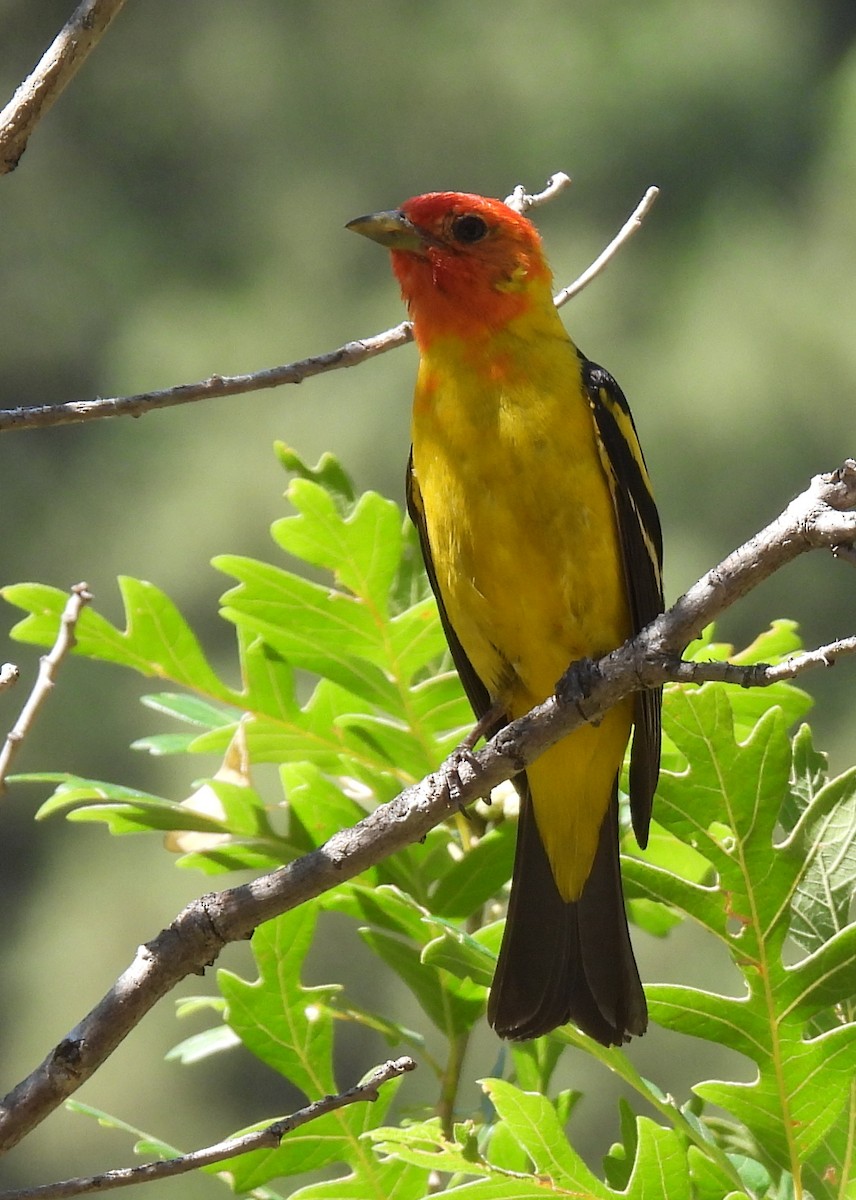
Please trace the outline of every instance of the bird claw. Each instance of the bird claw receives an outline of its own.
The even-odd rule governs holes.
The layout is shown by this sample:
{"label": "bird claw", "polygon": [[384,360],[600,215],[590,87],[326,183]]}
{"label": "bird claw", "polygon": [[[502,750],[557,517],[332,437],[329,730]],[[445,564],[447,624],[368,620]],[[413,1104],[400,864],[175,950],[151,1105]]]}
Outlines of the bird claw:
{"label": "bird claw", "polygon": [[564,703],[573,704],[584,719],[589,720],[583,708],[584,702],[590,698],[594,686],[600,674],[595,660],[588,658],[583,658],[572,663],[556,685],[555,692],[557,699]]}
{"label": "bird claw", "polygon": [[[467,801],[463,799],[464,790],[481,774],[481,767],[465,741],[454,750],[443,765],[442,771],[443,779],[442,783],[450,807],[456,807],[463,815],[470,817],[465,806],[479,796]],[[486,802],[491,802],[488,794]]]}

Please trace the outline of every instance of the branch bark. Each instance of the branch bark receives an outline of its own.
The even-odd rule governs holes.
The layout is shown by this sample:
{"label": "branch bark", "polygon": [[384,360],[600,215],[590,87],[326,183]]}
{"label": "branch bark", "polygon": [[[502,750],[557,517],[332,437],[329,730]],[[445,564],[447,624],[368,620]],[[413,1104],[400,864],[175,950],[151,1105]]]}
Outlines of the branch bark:
{"label": "branch bark", "polygon": [[[140,416],[155,410],[198,401],[240,394],[302,382],[307,379],[333,370],[350,367],[412,341],[412,326],[406,321],[390,329],[370,337],[349,342],[335,350],[294,362],[252,373],[233,376],[213,375],[205,380],[127,396],[0,410],[0,432],[50,427],[118,416]],[[558,308],[564,305],[594,279],[637,230],[654,203],[659,190],[652,186],[646,193],[622,228],[596,260],[574,281],[559,292],[555,299]],[[562,173],[556,173],[541,193],[527,194],[521,184],[505,201],[522,212],[551,200],[570,185],[570,179]]]}
{"label": "branch bark", "polygon": [[[603,713],[628,693],[668,682],[721,678],[722,664],[682,663],[682,652],[707,624],[789,561],[810,550],[825,549],[837,553],[856,544],[856,461],[848,460],[837,471],[819,476],[770,524],[705,575],[668,610],[632,640],[597,662],[574,663],[557,689],[557,695],[501,731],[482,751],[465,757],[453,756],[436,772],[302,858],[246,884],[200,897],[180,912],[170,926],[138,950],[132,963],[97,1005],[0,1104],[0,1152],[12,1147],[93,1074],[157,1001],[189,974],[204,972],[228,942],[249,938],[256,926],[353,877],[399,849],[422,838],[460,803],[471,803],[520,770],[561,737]],[[747,687],[772,682],[779,668],[734,667],[735,679]],[[850,651],[849,641],[825,649],[828,655]]]}
{"label": "branch bark", "polygon": [[397,326],[374,336],[349,342],[330,352],[257,372],[233,376],[212,375],[208,379],[124,397],[108,398],[0,410],[0,433],[11,430],[51,427],[117,416],[140,416],[155,410],[202,400],[241,394],[291,384],[298,384],[313,376],[337,369],[354,366],[372,357],[413,340],[410,322],[403,322]]}
{"label": "branch bark", "polygon": [[124,4],[124,0],[82,0],[32,72],[17,89],[13,97],[0,114],[0,175],[15,170],[37,124],[48,111],[101,38]]}
{"label": "branch bark", "polygon": [[240,1155],[264,1149],[276,1150],[284,1138],[294,1130],[328,1113],[355,1103],[377,1101],[382,1085],[416,1068],[416,1062],[405,1056],[395,1060],[390,1060],[374,1069],[365,1080],[344,1092],[325,1096],[286,1117],[271,1123],[263,1128],[177,1157],[104,1172],[92,1176],[71,1178],[54,1183],[0,1192],[0,1200],[64,1200],[69,1197],[96,1193],[172,1177],[230,1160]]}

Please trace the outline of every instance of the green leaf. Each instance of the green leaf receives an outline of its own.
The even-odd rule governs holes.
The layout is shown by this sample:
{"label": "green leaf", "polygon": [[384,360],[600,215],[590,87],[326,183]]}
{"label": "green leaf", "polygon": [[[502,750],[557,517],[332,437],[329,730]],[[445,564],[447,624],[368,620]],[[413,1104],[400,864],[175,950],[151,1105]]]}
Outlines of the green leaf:
{"label": "green leaf", "polygon": [[421,1033],[383,1015],[359,1005],[351,1001],[340,1000],[337,1004],[335,1016],[339,1022],[350,1022],[364,1029],[372,1030],[380,1034],[391,1047],[407,1046],[420,1052],[425,1051],[425,1038]]}
{"label": "green leaf", "polygon": [[686,1149],[675,1131],[661,1126],[645,1117],[638,1117],[637,1122],[638,1145],[627,1189],[628,1194],[636,1200],[692,1200],[692,1189],[687,1167]]}
{"label": "green leaf", "polygon": [[169,1050],[165,1056],[165,1061],[178,1061],[185,1065],[190,1065],[207,1059],[213,1056],[232,1049],[241,1044],[239,1036],[229,1027],[221,1025],[208,1029],[184,1039]]}
{"label": "green leaf", "polygon": [[275,441],[274,446],[275,453],[285,470],[302,478],[318,484],[334,498],[341,511],[347,512],[355,499],[355,492],[353,482],[336,457],[331,453],[325,452],[314,467],[310,467],[294,448],[281,441]]}
{"label": "green leaf", "polygon": [[[228,1161],[236,1192],[249,1192],[272,1179],[330,1167],[343,1163],[354,1166],[354,1172],[344,1180],[338,1179],[328,1184],[314,1184],[315,1195],[386,1197],[386,1188],[394,1186],[394,1175],[389,1166],[375,1161],[362,1139],[387,1112],[399,1081],[393,1081],[381,1088],[378,1101],[354,1104],[324,1115],[294,1130],[283,1139],[278,1148],[251,1152]],[[405,1173],[409,1186],[403,1195],[416,1197],[414,1171]],[[342,1189],[346,1184],[349,1191],[317,1192],[318,1187],[332,1187],[334,1183]],[[307,1188],[294,1193],[292,1197],[303,1194],[304,1198],[314,1193]],[[425,1180],[423,1175],[421,1182],[424,1190]]]}
{"label": "green leaf", "polygon": [[332,1021],[327,1005],[338,989],[335,985],[307,988],[300,983],[300,972],[311,943],[317,915],[317,904],[308,903],[260,926],[253,936],[251,945],[260,976],[253,984],[224,969],[217,972],[218,986],[227,1003],[227,1022],[253,1054],[288,1079],[311,1099],[337,1091],[332,1066]]}
{"label": "green leaf", "polygon": [[640,858],[630,857],[622,860],[622,872],[628,898],[647,899],[669,905],[677,911],[692,917],[710,931],[719,936],[723,934],[723,899],[721,889],[714,886],[704,886],[686,881],[670,870],[653,865]]}
{"label": "green leaf", "polygon": [[730,655],[732,661],[744,665],[763,663],[776,664],[803,649],[803,642],[798,632],[799,626],[797,622],[787,619],[774,619],[767,630],[762,631],[750,644],[738,653]]}
{"label": "green leaf", "polygon": [[779,1072],[763,1071],[755,1084],[750,1086],[716,1081],[697,1085],[694,1090],[704,1099],[730,1111],[747,1126],[776,1162],[793,1164],[797,1171],[823,1140],[849,1100],[856,1067],[856,1026],[848,1024],[807,1043],[795,1037],[782,1038],[776,1064]]}
{"label": "green leaf", "polygon": [[259,636],[238,626],[237,636],[244,687],[240,700],[247,711],[289,725],[299,718],[300,708],[297,700],[295,674],[291,665]]}
{"label": "green leaf", "polygon": [[[687,1162],[695,1200],[720,1200],[724,1197],[738,1195],[733,1190],[734,1182],[730,1175],[726,1174],[712,1158],[702,1152],[697,1146],[691,1145],[687,1151]],[[769,1176],[765,1172],[766,1177],[757,1191],[757,1195],[765,1195],[770,1181]]]}
{"label": "green leaf", "polygon": [[471,915],[500,891],[511,875],[516,837],[516,824],[511,822],[505,822],[488,831],[474,846],[450,865],[440,878],[431,895],[431,907],[437,915],[464,919]]}
{"label": "green leaf", "polygon": [[[126,628],[122,632],[90,607],[84,608],[77,625],[75,653],[129,667],[144,675],[164,678],[213,697],[228,700],[232,694],[218,679],[209,665],[194,634],[174,603],[153,584],[123,576],[118,580],[125,612]],[[33,584],[19,584],[2,589],[2,596],[12,604],[32,614],[14,627],[12,636],[21,641],[44,645],[53,644],[67,597],[61,590]]]}
{"label": "green leaf", "polygon": [[131,744],[132,749],[144,751],[154,756],[165,756],[179,754],[191,753],[194,745],[195,735],[180,733],[151,734],[135,739]]}
{"label": "green leaf", "polygon": [[779,803],[789,787],[790,748],[779,709],[772,709],[760,720],[745,743],[735,740],[728,693],[724,685],[706,685],[700,689],[673,691],[664,707],[664,719],[670,736],[691,766],[689,775],[663,775],[658,792],[658,819],[675,835],[686,840],[707,858],[720,875],[720,886],[728,896],[728,912],[723,902],[719,927],[724,936],[729,915],[745,922],[751,913],[753,919],[743,926],[742,954],[761,954],[759,939],[773,939],[773,950],[781,946],[786,928],[786,914],[781,907],[781,897],[790,889],[796,872],[785,856],[771,853]]}
{"label": "green leaf", "polygon": [[[524,1091],[536,1091],[542,1094],[547,1094],[554,1071],[559,1061],[563,1048],[559,1040],[548,1037],[541,1037],[527,1042],[511,1043],[511,1048],[517,1083]],[[580,1093],[571,1093],[575,1097],[573,1104],[579,1098]],[[568,1117],[563,1113],[563,1123]]]}
{"label": "green leaf", "polygon": [[537,1093],[524,1092],[502,1079],[482,1080],[482,1086],[495,1107],[500,1120],[506,1124],[511,1134],[532,1161],[536,1174],[546,1176],[559,1188],[569,1191],[576,1190],[593,1197],[607,1197],[610,1193],[596,1178],[569,1144],[554,1107],[546,1097]]}
{"label": "green leaf", "polygon": [[[433,919],[428,911],[399,889],[385,885],[373,888],[353,884],[325,897],[324,905],[371,923],[370,927],[360,926],[360,937],[406,984],[432,1022],[449,1036],[457,1036],[468,1031],[484,1010],[485,988],[472,981],[466,971],[460,977],[445,968],[449,958],[443,953],[431,954],[437,933],[459,933]],[[481,967],[484,952],[472,943],[470,952]]]}
{"label": "green leaf", "polygon": [[366,816],[366,810],[354,799],[347,795],[311,762],[285,762],[280,767],[281,781],[290,812],[289,839],[305,853],[317,848],[342,829],[356,824]]}
{"label": "green leaf", "polygon": [[361,937],[405,982],[428,1017],[448,1037],[455,1037],[468,1031],[483,1011],[485,1002],[484,990],[465,979],[458,979],[442,969],[433,968],[424,963],[419,949],[393,936],[377,930],[362,929]]}
{"label": "green leaf", "polygon": [[197,695],[166,693],[143,695],[139,702],[152,710],[175,718],[189,724],[206,729],[220,728],[234,723],[234,712],[217,706]]}
{"label": "green leaf", "polygon": [[472,1152],[473,1125],[469,1122],[455,1125],[455,1140],[450,1140],[445,1135],[437,1118],[424,1121],[412,1121],[401,1127],[378,1127],[366,1136],[374,1145],[378,1156],[390,1162],[406,1163],[421,1168],[425,1171],[451,1175],[462,1173],[473,1175],[490,1175],[494,1173],[489,1163],[479,1155]]}
{"label": "green leaf", "polygon": [[113,833],[185,829],[211,833],[225,832],[224,823],[216,818],[189,810],[180,803],[104,781],[83,779],[77,776],[52,774],[29,774],[14,777],[17,782],[52,782],[58,784],[53,794],[37,811],[36,819],[44,819],[60,811],[73,821],[105,821]]}
{"label": "green leaf", "polygon": [[[704,888],[664,877],[663,871],[634,863],[630,869],[635,889],[688,911],[727,946],[746,983],[745,996],[735,998],[677,986],[653,985],[647,989],[652,1017],[672,1029],[727,1045],[755,1062],[759,1074],[752,1084],[711,1081],[695,1086],[697,1095],[730,1111],[781,1174],[824,1176],[823,1157],[833,1145],[840,1160],[844,1154],[837,1129],[853,1120],[856,1043],[853,1002],[856,973],[856,927],[847,924],[854,880],[853,774],[822,784],[822,765],[801,735],[799,769],[794,772],[782,717],[775,709],[762,718],[744,741],[737,740],[731,718],[731,690],[709,686],[670,694],[665,714],[669,734],[688,765],[681,775],[663,775],[658,803],[658,817],[674,835],[686,838],[717,872]],[[787,968],[781,958],[789,928],[799,930],[797,941],[818,951]],[[790,834],[785,842],[776,842],[778,816],[783,809],[789,814]]]}
{"label": "green leaf", "polygon": [[496,954],[489,951],[474,937],[464,930],[446,922],[435,920],[430,925],[441,929],[441,933],[427,942],[422,952],[421,959],[424,964],[442,968],[461,979],[468,980],[486,989],[491,985],[496,964]]}
{"label": "green leaf", "polygon": [[95,1119],[104,1128],[130,1134],[137,1139],[134,1148],[135,1153],[148,1155],[163,1159],[178,1158],[182,1152],[174,1146],[98,1108],[75,1099],[65,1100],[65,1107],[69,1111]]}
{"label": "green leaf", "polygon": [[433,745],[425,743],[419,732],[413,732],[402,722],[395,722],[386,717],[373,714],[354,714],[341,717],[337,725],[344,735],[346,746],[355,748],[358,753],[368,750],[371,755],[398,772],[417,780],[436,769],[437,763]]}
{"label": "green leaf", "polygon": [[[446,651],[446,645],[434,597],[430,596],[418,601],[412,606],[394,616],[387,630],[389,656],[401,678],[409,681],[419,672],[435,664],[436,660]],[[456,675],[451,678],[457,685],[454,689],[457,700],[462,702],[462,708],[467,708],[460,683]],[[470,709],[464,720],[472,721],[472,713]]]}
{"label": "green leaf", "polygon": [[233,555],[220,555],[212,561],[214,566],[239,580],[239,585],[224,594],[222,615],[248,632],[260,635],[269,646],[293,666],[318,673],[368,701],[397,712],[398,693],[382,669],[384,662],[382,639],[372,613],[355,597],[309,581],[262,562]]}
{"label": "green leaf", "polygon": [[[456,741],[461,740],[457,733],[469,730],[473,723],[473,714],[462,688],[457,673],[444,672],[421,681],[411,689],[409,700],[413,721],[430,733],[438,735],[451,731],[456,734]],[[435,625],[439,627],[438,617]]]}
{"label": "green leaf", "polygon": [[817,789],[785,845],[805,866],[793,898],[790,932],[792,938],[808,952],[814,951],[848,924],[856,874],[856,768]]}
{"label": "green leaf", "polygon": [[365,886],[359,883],[353,883],[326,895],[323,901],[325,906],[347,914],[381,929],[404,936],[421,945],[430,938],[430,934],[424,922],[429,915],[426,909],[400,888],[387,885],[376,887]]}
{"label": "green leaf", "polygon": [[338,585],[370,603],[380,620],[388,619],[388,595],[401,555],[401,514],[397,505],[372,492],[364,493],[345,519],[337,508],[332,495],[316,482],[298,478],[290,484],[287,496],[301,515],[283,518],[273,524],[272,533],[275,540],[284,550],[305,561],[333,571]]}
{"label": "green leaf", "polygon": [[383,1165],[373,1165],[369,1179],[364,1172],[356,1173],[330,1181],[312,1184],[291,1194],[290,1200],[391,1200],[425,1200],[429,1184],[424,1171],[416,1167],[404,1166],[399,1162]]}
{"label": "green leaf", "polygon": [[[732,661],[741,665],[764,663],[777,664],[803,648],[796,622],[788,620],[774,620],[768,630],[762,632],[748,647],[735,654],[733,646],[709,641],[713,633],[712,625],[699,641],[692,643],[683,657],[696,661]],[[739,739],[745,737],[766,712],[775,705],[781,709],[787,725],[794,723],[807,713],[813,702],[809,695],[789,682],[781,682],[766,688],[729,688],[728,692],[734,727]]]}
{"label": "green leaf", "polygon": [[213,875],[234,871],[252,871],[257,872],[274,870],[296,857],[296,853],[284,842],[267,842],[256,840],[243,842],[230,838],[228,842],[202,851],[188,851],[176,860],[176,864],[179,868],[198,870],[207,875]]}

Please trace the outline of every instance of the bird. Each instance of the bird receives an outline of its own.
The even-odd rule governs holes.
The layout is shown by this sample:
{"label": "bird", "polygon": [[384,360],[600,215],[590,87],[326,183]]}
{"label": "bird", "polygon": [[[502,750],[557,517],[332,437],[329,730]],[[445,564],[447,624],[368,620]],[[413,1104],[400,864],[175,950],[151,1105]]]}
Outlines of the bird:
{"label": "bird", "polygon": [[[600,658],[643,628],[663,610],[661,529],[647,470],[628,403],[612,375],[577,350],[552,300],[552,275],[534,222],[496,198],[460,192],[433,192],[408,199],[400,208],[356,218],[346,227],[388,248],[420,355],[412,412],[407,501],[454,665],[486,738],[552,695],[572,661]],[[628,794],[633,828],[639,846],[645,847],[659,770],[661,693],[653,688],[624,699],[596,721],[577,728],[531,763],[513,780],[520,797],[519,823],[507,916],[486,1015],[499,1037],[519,1041],[539,1037],[570,1021],[604,1046],[619,1045],[647,1029],[647,1007],[628,929],[620,871],[618,781],[632,730]]]}

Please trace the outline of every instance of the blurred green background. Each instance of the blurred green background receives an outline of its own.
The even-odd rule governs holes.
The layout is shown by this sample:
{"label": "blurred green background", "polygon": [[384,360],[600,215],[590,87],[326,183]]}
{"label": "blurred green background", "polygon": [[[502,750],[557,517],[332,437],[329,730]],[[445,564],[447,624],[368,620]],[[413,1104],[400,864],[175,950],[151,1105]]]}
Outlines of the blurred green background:
{"label": "blurred green background", "polygon": [[[347,219],[426,190],[453,188],[504,196],[517,181],[537,190],[557,168],[574,175],[572,192],[537,214],[559,284],[576,277],[613,234],[651,182],[663,192],[642,233],[564,315],[578,344],[617,376],[632,403],[662,510],[670,598],[778,511],[793,493],[856,449],[856,9],[851,0],[590,0],[507,3],[270,0],[132,0],[36,133],[15,174],[0,179],[0,382],[3,408],[125,394],[224,373],[251,371],[320,352],[395,324],[403,315],[383,253],[343,231]],[[78,427],[4,435],[0,449],[4,525],[2,581],[90,582],[100,609],[117,618],[116,574],[152,579],[183,607],[221,668],[233,671],[230,630],[215,615],[224,582],[207,564],[217,551],[268,554],[267,524],[282,512],[283,477],[270,448],[279,437],[308,457],[335,450],[361,485],[401,498],[415,353],[413,347],[295,387]],[[21,786],[2,798],[1,1092],[27,1072],[107,988],[138,945],[208,884],[178,870],[153,838],[110,840],[101,828],[31,823],[42,792]],[[189,1070],[161,1062],[163,1051],[199,1026],[176,1023],[169,999],[152,1014],[81,1096],[188,1149],[295,1102],[289,1090],[236,1054]],[[151,687],[107,667],[71,662],[19,764],[21,769],[75,770],[180,797],[214,764],[154,761],[126,747],[158,724],[136,699]],[[744,602],[722,627],[723,636],[746,641],[775,616],[795,617],[812,645],[854,631],[854,576],[848,567],[818,556],[791,567]],[[0,1166],[5,1187],[126,1163],[130,1144],[78,1117],[60,1112]],[[71,0],[0,0],[0,96],[9,97],[71,11]],[[804,680],[817,699],[818,740],[840,769],[853,762],[853,665]],[[594,1159],[618,1130],[612,1085],[571,1062],[564,1084],[590,1090],[573,1122],[577,1139]],[[690,933],[663,945],[638,937],[643,977],[718,980],[718,960]],[[683,1101],[688,1081],[722,1066],[700,1043],[698,1063],[682,1064],[672,1041],[654,1031],[629,1051],[643,1072]],[[351,959],[354,992],[376,993],[351,926],[333,921],[312,982],[338,978],[341,957]],[[37,653],[11,644],[1,655],[20,663],[25,682],[0,698],[0,720],[10,726],[37,667]],[[345,1087],[388,1051],[351,1040],[343,1046],[341,1080]],[[208,1179],[159,1184],[149,1195],[207,1197],[223,1189]],[[494,1070],[498,1044],[486,1032],[466,1071],[472,1079]],[[410,1079],[401,1094],[411,1104],[430,1094],[430,1080]],[[248,972],[246,947],[225,960]]]}

